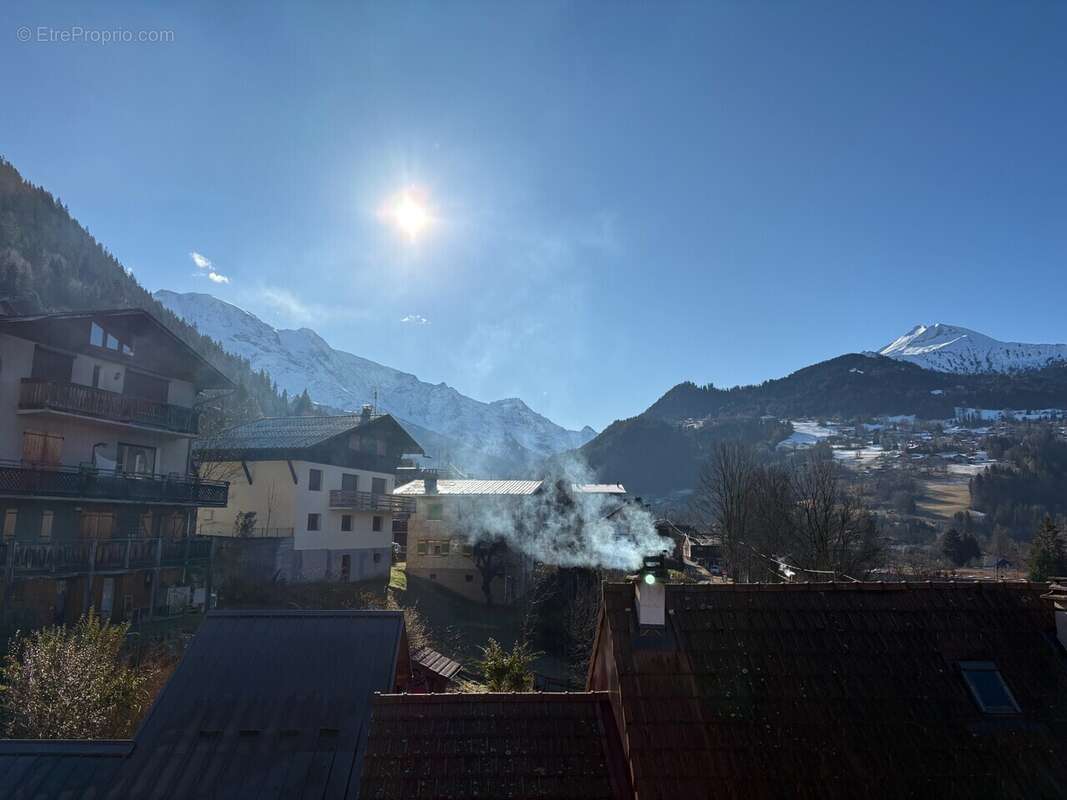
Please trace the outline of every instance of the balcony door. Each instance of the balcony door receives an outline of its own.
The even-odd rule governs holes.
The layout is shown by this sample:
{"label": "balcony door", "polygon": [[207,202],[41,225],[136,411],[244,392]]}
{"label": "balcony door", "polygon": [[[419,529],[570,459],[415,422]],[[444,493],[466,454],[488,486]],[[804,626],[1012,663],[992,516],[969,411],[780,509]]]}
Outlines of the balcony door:
{"label": "balcony door", "polygon": [[125,376],[123,394],[129,397],[165,404],[168,398],[168,381],[157,377],[131,370],[127,370]]}
{"label": "balcony door", "polygon": [[31,372],[31,377],[35,379],[60,381],[61,382],[71,382],[74,357],[45,348],[39,345],[35,348]]}

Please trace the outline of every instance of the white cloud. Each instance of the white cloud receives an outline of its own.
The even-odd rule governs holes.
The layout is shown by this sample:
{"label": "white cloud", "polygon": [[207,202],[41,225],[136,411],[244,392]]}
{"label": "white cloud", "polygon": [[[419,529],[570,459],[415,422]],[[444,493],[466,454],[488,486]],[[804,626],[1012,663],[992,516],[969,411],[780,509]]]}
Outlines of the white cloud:
{"label": "white cloud", "polygon": [[430,324],[430,320],[419,314],[409,314],[401,318],[400,322],[402,323],[418,325],[422,326]]}
{"label": "white cloud", "polygon": [[189,255],[193,262],[197,267],[199,269],[209,269],[213,268],[213,264],[211,260],[197,251],[191,251]]}
{"label": "white cloud", "polygon": [[229,277],[216,271],[212,260],[197,251],[192,251],[188,254],[196,267],[203,272],[193,274],[207,277],[212,282],[218,284],[228,284],[231,282]]}

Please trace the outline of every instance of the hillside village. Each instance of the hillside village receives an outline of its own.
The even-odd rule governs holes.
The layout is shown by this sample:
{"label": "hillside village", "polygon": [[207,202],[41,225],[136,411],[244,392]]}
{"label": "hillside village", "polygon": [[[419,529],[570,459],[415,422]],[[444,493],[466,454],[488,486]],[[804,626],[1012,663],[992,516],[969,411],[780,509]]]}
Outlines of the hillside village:
{"label": "hillside village", "polygon": [[615,3],[469,0],[330,3],[11,3],[0,5],[5,112],[0,130],[0,800],[926,800],[1060,800],[1067,797],[1067,247],[1066,3]]}

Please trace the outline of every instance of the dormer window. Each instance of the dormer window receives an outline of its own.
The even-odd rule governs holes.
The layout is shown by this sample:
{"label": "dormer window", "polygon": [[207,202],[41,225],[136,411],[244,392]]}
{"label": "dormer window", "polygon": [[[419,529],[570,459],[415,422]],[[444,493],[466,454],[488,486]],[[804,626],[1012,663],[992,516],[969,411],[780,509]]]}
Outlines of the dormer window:
{"label": "dormer window", "polygon": [[1019,714],[1021,710],[995,663],[990,661],[961,661],[960,666],[963,677],[980,709],[987,714]]}
{"label": "dormer window", "polygon": [[96,322],[92,322],[90,328],[90,344],[94,346],[122,353],[123,355],[132,356],[134,352],[132,345],[123,342],[115,335],[107,331]]}

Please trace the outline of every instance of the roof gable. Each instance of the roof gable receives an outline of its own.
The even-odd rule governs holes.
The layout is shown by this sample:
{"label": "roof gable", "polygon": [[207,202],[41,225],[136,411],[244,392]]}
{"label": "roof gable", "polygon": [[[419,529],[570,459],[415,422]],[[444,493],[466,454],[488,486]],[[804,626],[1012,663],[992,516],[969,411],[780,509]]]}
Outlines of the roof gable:
{"label": "roof gable", "polygon": [[[840,797],[869,796],[1055,796],[1067,792],[1067,754],[1063,732],[1067,714],[1067,673],[1062,652],[1050,641],[1054,617],[1037,584],[938,584],[668,585],[666,627],[658,631],[636,627],[632,584],[606,584],[597,655],[611,657],[619,685],[616,713],[625,723],[624,736],[638,795],[644,799],[704,796],[724,784],[743,797],[778,796],[786,785],[797,795]],[[977,708],[960,673],[959,661],[994,661],[1023,711],[1019,718],[994,718]]]}
{"label": "roof gable", "polygon": [[541,489],[543,482],[539,480],[492,480],[464,479],[438,479],[435,491],[427,492],[425,480],[411,481],[395,489],[393,493],[411,496],[453,496],[457,495],[472,496],[523,496],[535,494]]}

